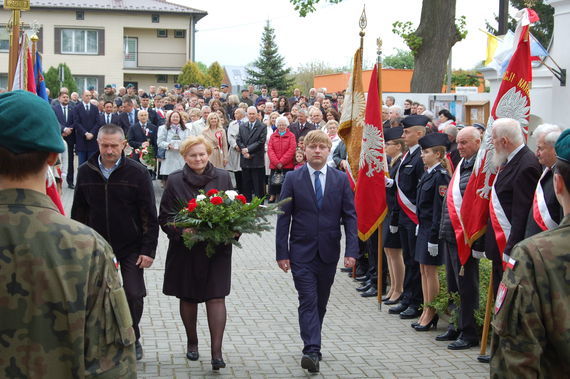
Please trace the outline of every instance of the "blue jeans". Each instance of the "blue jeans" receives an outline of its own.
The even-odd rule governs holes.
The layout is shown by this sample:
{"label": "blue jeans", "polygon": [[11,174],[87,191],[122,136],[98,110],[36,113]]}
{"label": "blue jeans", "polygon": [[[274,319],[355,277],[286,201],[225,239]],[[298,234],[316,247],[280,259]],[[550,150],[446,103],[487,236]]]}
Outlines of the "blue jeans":
{"label": "blue jeans", "polygon": [[89,159],[92,155],[96,153],[96,151],[77,151],[78,161],[78,166],[80,166]]}

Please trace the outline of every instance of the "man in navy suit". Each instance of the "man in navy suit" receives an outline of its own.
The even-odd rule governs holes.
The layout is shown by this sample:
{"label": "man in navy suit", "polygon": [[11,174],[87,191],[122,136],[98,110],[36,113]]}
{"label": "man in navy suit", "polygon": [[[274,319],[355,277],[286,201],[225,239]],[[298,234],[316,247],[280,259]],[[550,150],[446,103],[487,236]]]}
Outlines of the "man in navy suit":
{"label": "man in navy suit", "polygon": [[305,153],[308,163],[300,169],[287,173],[282,188],[280,199],[291,198],[282,208],[283,214],[279,215],[276,228],[276,257],[279,267],[286,272],[291,268],[294,281],[299,297],[299,315],[300,333],[304,343],[301,367],[313,373],[319,371],[319,362],[321,358],[321,333],[324,317],[340,254],[341,220],[345,227],[346,243],[344,263],[345,267],[353,267],[359,254],[356,218],[353,195],[346,173],[326,166],[332,144],[328,136],[322,131],[311,131],[305,138]]}
{"label": "man in navy suit", "polygon": [[264,196],[265,190],[265,162],[264,158],[267,133],[267,127],[257,119],[257,112],[256,108],[252,106],[247,108],[247,121],[245,120],[239,125],[239,131],[236,142],[241,150],[240,163],[242,170],[242,190],[249,203],[252,198],[252,194],[260,198]]}
{"label": "man in navy suit", "polygon": [[60,125],[61,133],[67,145],[67,152],[61,153],[66,155],[62,159],[62,167],[66,162],[66,180],[69,188],[74,190],[74,159],[75,139],[75,135],[73,127],[72,111],[72,107],[69,103],[69,96],[66,90],[59,93],[58,101],[52,107]]}
{"label": "man in navy suit", "polygon": [[102,125],[113,124],[117,125],[118,123],[118,117],[119,115],[113,112],[113,108],[114,104],[112,101],[105,101],[104,105],[103,107],[104,111],[100,116],[100,123],[102,127]]}
{"label": "man in navy suit", "polygon": [[120,113],[117,120],[117,125],[123,129],[125,136],[128,134],[130,127],[136,123],[138,119],[138,110],[135,108],[132,100],[127,98],[123,102],[124,112]]}
{"label": "man in navy suit", "polygon": [[75,139],[79,165],[83,164],[91,155],[98,151],[98,145],[96,139],[99,127],[100,127],[100,117],[98,107],[90,103],[91,97],[92,96],[90,91],[84,91],[82,97],[82,102],[80,102],[73,108],[73,127],[75,131]]}

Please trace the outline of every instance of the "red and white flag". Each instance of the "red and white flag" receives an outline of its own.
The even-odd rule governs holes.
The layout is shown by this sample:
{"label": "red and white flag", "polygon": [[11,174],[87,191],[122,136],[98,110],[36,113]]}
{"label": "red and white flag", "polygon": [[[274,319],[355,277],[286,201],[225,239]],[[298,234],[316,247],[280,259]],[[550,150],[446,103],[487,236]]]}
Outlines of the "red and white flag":
{"label": "red and white flag", "polygon": [[356,183],[355,202],[359,238],[366,241],[375,231],[386,216],[387,210],[385,183],[386,164],[384,150],[384,138],[381,115],[381,107],[378,78],[378,67],[374,66],[371,77],[366,105],[365,116],[362,133],[362,139],[359,163],[359,169]]}
{"label": "red and white flag", "polygon": [[[490,116],[481,147],[478,153],[472,174],[464,194],[461,212],[466,239],[470,245],[485,232],[489,211],[491,193],[495,177],[498,169],[493,163],[494,147],[492,141],[492,125],[495,120],[501,118],[511,118],[520,122],[526,139],[528,134],[528,123],[530,111],[530,98],[529,94],[532,78],[529,30],[530,23],[538,21],[536,13],[530,9],[526,8],[519,11],[516,16],[518,22],[515,34],[516,49],[505,72]],[[505,231],[499,231],[499,235],[506,235]]]}
{"label": "red and white flag", "polygon": [[464,266],[471,255],[471,250],[466,240],[461,215],[461,210],[463,202],[463,197],[459,188],[461,166],[463,159],[459,162],[457,170],[455,170],[452,177],[447,190],[446,204],[448,209],[449,215],[456,239],[458,254],[461,266]]}
{"label": "red and white flag", "polygon": [[34,70],[29,37],[24,33],[20,39],[19,55],[14,77],[13,85],[11,90],[26,90],[35,94],[36,94],[36,82],[34,74]]}

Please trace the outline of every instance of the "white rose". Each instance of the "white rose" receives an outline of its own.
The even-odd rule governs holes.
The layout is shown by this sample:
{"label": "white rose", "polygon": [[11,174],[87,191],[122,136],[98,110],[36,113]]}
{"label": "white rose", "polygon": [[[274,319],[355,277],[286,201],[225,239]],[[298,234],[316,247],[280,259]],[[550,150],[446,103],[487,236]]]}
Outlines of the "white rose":
{"label": "white rose", "polygon": [[197,196],[196,199],[198,201],[200,201],[206,199],[206,196],[202,194],[201,194]]}
{"label": "white rose", "polygon": [[225,193],[230,200],[234,201],[236,196],[238,195],[238,192],[237,192],[233,190],[227,190],[229,191],[225,191]]}

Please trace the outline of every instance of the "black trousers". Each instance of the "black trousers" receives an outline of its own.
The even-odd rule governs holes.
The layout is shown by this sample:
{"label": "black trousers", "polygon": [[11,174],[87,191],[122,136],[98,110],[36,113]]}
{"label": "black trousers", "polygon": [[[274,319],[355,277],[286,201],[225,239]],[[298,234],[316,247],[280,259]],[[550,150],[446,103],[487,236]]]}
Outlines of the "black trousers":
{"label": "black trousers", "polygon": [[234,174],[235,179],[236,183],[236,187],[235,190],[239,193],[243,193],[242,188],[243,188],[242,183],[242,171],[232,171]]}
{"label": "black trousers", "polygon": [[399,232],[402,244],[404,263],[405,264],[404,291],[401,304],[417,308],[423,303],[423,294],[421,284],[421,280],[419,264],[415,259],[416,237],[415,233],[416,225],[412,223],[413,224],[399,224]]}
{"label": "black trousers", "polygon": [[63,138],[67,145],[67,160],[68,158],[67,175],[66,180],[68,185],[73,185],[74,181],[74,158],[75,138],[74,134]]}
{"label": "black trousers", "polygon": [[146,295],[146,289],[144,279],[144,270],[135,265],[140,254],[132,253],[118,259],[120,266],[121,273],[123,281],[123,285],[133,322],[133,327],[137,341],[140,339],[139,323],[143,312],[144,298]]}
{"label": "black trousers", "polygon": [[444,256],[446,260],[446,269],[448,289],[457,288],[460,297],[461,303],[459,311],[459,318],[458,323],[459,331],[463,333],[463,340],[471,341],[478,341],[477,328],[474,313],[479,306],[479,260],[472,257],[469,258],[463,268],[463,275],[459,275],[461,268],[456,244],[449,241],[445,241],[442,245],[444,249]]}
{"label": "black trousers", "polygon": [[248,202],[252,201],[253,196],[257,196],[259,199],[265,195],[265,167],[260,168],[242,168],[242,182],[243,194],[245,195]]}
{"label": "black trousers", "polygon": [[[370,237],[367,241],[367,248],[370,266],[369,271],[371,278],[373,287],[377,289],[378,271],[378,236],[379,230],[377,229]],[[386,289],[387,285],[388,266],[387,261],[386,255],[382,248],[382,293],[384,293]]]}

